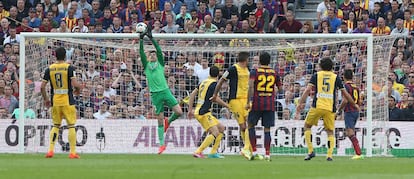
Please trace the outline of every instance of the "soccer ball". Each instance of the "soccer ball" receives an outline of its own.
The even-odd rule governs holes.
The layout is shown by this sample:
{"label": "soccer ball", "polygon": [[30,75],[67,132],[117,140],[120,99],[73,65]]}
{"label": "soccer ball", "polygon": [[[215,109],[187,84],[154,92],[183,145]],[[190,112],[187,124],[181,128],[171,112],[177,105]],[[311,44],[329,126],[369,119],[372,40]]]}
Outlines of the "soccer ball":
{"label": "soccer ball", "polygon": [[146,33],[147,29],[147,25],[145,23],[141,22],[137,24],[136,27],[136,32],[141,34]]}

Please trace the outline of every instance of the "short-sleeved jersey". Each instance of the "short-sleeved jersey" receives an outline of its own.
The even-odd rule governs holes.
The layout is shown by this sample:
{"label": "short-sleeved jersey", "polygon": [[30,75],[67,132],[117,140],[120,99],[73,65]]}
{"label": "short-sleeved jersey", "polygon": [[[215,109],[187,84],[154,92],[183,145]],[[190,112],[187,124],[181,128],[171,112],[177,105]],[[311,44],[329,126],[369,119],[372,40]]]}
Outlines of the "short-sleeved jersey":
{"label": "short-sleeved jersey", "polygon": [[[349,82],[344,83],[346,84],[344,85],[346,90],[351,96],[355,102],[358,102],[360,94],[360,90],[359,89],[356,85],[351,82],[347,81]],[[354,106],[349,103],[345,106],[344,111],[345,112],[358,112],[358,111]]]}
{"label": "short-sleeved jersey", "polygon": [[312,107],[318,108],[319,109],[323,109],[334,112],[336,111],[336,107],[335,103],[336,99],[336,93],[337,89],[342,89],[344,88],[342,80],[334,73],[330,71],[320,71],[315,74],[312,77],[309,85],[311,85],[315,87],[315,95],[313,100]]}
{"label": "short-sleeved jersey", "polygon": [[214,92],[217,82],[218,81],[214,78],[208,77],[210,78],[208,78],[202,82],[200,84],[198,87],[198,98],[195,110],[195,114],[200,115],[206,114],[206,113],[210,112],[212,104],[212,103],[210,99],[213,96]]}
{"label": "short-sleeved jersey", "polygon": [[51,101],[53,106],[64,106],[73,105],[75,104],[75,100],[73,96],[73,89],[71,82],[72,78],[75,78],[74,71],[74,67],[67,63],[57,63],[50,65],[46,70],[43,79],[45,81],[50,82],[51,90]]}
{"label": "short-sleeved jersey", "polygon": [[250,73],[250,80],[254,80],[253,93],[252,111],[274,111],[275,109],[275,105],[276,93],[277,89],[275,89],[275,84],[277,87],[281,87],[280,77],[277,74],[272,68],[264,66],[260,66],[259,68],[251,70]]}
{"label": "short-sleeved jersey", "polygon": [[229,88],[230,86],[229,95],[229,100],[234,99],[247,99],[248,91],[249,70],[247,67],[241,67],[237,64],[235,64],[229,68],[223,75],[223,79],[229,80]]}

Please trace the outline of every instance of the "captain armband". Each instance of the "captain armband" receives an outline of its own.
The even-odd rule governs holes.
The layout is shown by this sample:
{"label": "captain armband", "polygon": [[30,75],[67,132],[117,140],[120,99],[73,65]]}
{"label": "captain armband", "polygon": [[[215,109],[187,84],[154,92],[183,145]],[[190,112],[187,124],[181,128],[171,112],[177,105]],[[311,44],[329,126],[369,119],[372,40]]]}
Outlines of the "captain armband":
{"label": "captain armband", "polygon": [[227,79],[227,78],[229,74],[229,72],[227,71],[225,71],[222,76],[222,78]]}

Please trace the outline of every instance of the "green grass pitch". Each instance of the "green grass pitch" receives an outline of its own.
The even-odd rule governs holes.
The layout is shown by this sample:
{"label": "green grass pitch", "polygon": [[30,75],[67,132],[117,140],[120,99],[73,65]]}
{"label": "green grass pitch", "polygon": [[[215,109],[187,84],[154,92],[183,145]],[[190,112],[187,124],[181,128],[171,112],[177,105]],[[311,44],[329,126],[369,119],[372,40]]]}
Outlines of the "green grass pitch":
{"label": "green grass pitch", "polygon": [[397,158],[385,157],[365,158],[364,160],[354,161],[347,157],[334,157],[334,162],[326,162],[324,156],[318,156],[310,161],[303,161],[303,156],[272,156],[272,162],[260,161],[247,161],[243,157],[234,155],[228,156],[224,159],[196,159],[189,155],[181,155],[115,154],[85,154],[81,155],[81,159],[74,160],[68,159],[68,154],[56,154],[54,158],[50,159],[44,158],[44,154],[0,154],[0,178],[10,179],[15,178],[21,179],[26,178],[52,178],[57,179],[72,178],[126,178],[149,179],[155,178],[164,179],[176,178],[177,179],[222,179],[228,179],[232,178],[241,179],[245,178],[252,179],[261,179],[274,178],[285,179],[300,178],[365,179],[387,179],[391,178],[400,179],[410,179],[414,178],[414,158]]}

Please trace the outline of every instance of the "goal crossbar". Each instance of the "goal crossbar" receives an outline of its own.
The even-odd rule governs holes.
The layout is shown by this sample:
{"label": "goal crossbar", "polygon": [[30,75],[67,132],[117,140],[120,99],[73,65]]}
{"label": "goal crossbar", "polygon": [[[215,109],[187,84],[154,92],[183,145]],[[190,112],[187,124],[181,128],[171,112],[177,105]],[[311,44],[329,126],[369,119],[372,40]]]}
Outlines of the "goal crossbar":
{"label": "goal crossbar", "polygon": [[[367,40],[367,79],[372,79],[373,75],[373,38],[372,34],[153,34],[154,38],[161,39],[171,39],[172,37],[178,39],[340,39],[362,39]],[[103,39],[116,38],[139,38],[139,34],[132,33],[130,34],[120,34],[98,33],[22,33],[20,35],[21,40],[20,47],[20,64],[19,73],[24,74],[25,66],[25,52],[26,38],[99,38]],[[373,94],[372,90],[367,90],[367,131],[372,131],[372,102]],[[19,152],[24,154],[24,130],[19,130]],[[24,99],[25,95],[25,83],[20,83],[19,94],[19,99]],[[368,132],[367,137],[367,146],[372,146],[372,132]],[[19,115],[19,123],[20,129],[23,129],[24,123],[24,115]],[[21,111],[25,111],[24,100],[19,100],[19,107]],[[372,147],[367,147],[367,155],[368,157],[372,156]],[[372,80],[367,80],[367,89],[372,89]],[[21,75],[19,77],[20,82],[25,81],[25,75]]]}

